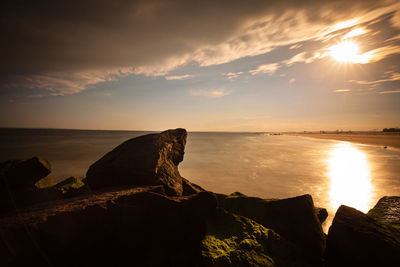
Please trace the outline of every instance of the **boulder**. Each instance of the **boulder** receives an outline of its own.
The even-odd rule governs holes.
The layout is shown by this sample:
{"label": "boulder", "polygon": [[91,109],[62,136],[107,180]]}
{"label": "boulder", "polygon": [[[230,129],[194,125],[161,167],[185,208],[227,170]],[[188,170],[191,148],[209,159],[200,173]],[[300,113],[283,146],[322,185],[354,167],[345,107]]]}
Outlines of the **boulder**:
{"label": "boulder", "polygon": [[289,241],[295,244],[301,251],[306,259],[313,265],[321,265],[325,246],[325,237],[319,220],[316,215],[311,195],[305,195],[292,198],[277,200],[275,199],[269,200],[253,197],[248,197],[238,192],[228,196],[219,194],[217,196],[219,206],[231,212],[251,219],[267,228],[271,229]]}
{"label": "boulder", "polygon": [[53,188],[57,191],[61,198],[66,198],[80,195],[91,192],[90,191],[89,189],[86,185],[82,180],[76,177],[70,177],[58,183]]}
{"label": "boulder", "polygon": [[163,192],[163,185],[143,188],[134,188],[100,193],[53,202],[43,203],[39,206],[32,207],[14,216],[0,219],[0,231],[2,235],[0,242],[0,266],[20,266],[24,265],[35,266],[51,265],[58,266],[124,266],[128,263],[133,266],[198,266],[201,261],[201,251],[202,241],[206,234],[206,223],[214,216],[216,207],[216,199],[212,193],[202,192],[190,196],[176,197],[168,197],[155,192]]}
{"label": "boulder", "polygon": [[47,194],[42,194],[41,190],[35,184],[51,172],[51,167],[49,162],[42,158],[39,157],[35,157],[30,159],[21,161],[21,160],[8,161],[0,164],[0,213],[11,212],[29,205],[47,200]]}
{"label": "boulder", "polygon": [[128,185],[134,186],[163,185],[167,194],[176,196],[187,195],[203,191],[200,187],[192,184],[188,181],[182,178],[178,170],[178,165],[183,159],[187,133],[185,129],[176,129],[174,130],[168,130],[158,134],[150,134],[134,138],[127,141],[118,146],[104,156],[92,165],[87,172],[86,178],[89,186],[94,190],[103,189],[109,187]]}
{"label": "boulder", "polygon": [[51,167],[50,163],[46,160],[40,157],[34,157],[27,160],[21,161],[17,160],[11,161],[6,162],[1,164],[1,168],[0,172],[1,178],[4,182],[8,189],[16,189],[34,187],[35,183],[44,177],[51,173]]}
{"label": "boulder", "polygon": [[391,225],[386,223],[381,222],[376,219],[353,208],[342,205],[337,211],[332,224],[329,230],[327,240],[326,255],[328,266],[397,266],[400,262],[400,231]]}
{"label": "boulder", "polygon": [[202,252],[203,262],[200,266],[283,266],[309,266],[300,253],[294,244],[288,241],[273,230],[267,228],[252,220],[242,216],[231,213],[221,208],[217,208],[216,215],[213,221],[207,223],[207,233],[202,242]]}
{"label": "boulder", "polygon": [[386,197],[382,197],[374,207],[374,208],[369,211],[368,215],[378,220],[383,222],[392,224],[392,225],[400,227],[400,197],[398,196],[384,196]]}

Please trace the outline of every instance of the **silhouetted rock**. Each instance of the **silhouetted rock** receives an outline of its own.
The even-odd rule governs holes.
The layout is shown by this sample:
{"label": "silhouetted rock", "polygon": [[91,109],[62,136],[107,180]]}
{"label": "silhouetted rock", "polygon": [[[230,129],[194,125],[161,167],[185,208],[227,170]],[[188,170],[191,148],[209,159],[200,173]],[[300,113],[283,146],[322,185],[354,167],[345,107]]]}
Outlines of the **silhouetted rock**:
{"label": "silhouetted rock", "polygon": [[398,196],[384,196],[386,197],[382,197],[374,207],[374,208],[369,211],[368,215],[378,220],[383,222],[388,223],[399,226],[400,228],[400,197]]}
{"label": "silhouetted rock", "polygon": [[207,191],[183,197],[170,197],[151,192],[153,190],[158,191],[157,187],[152,187],[113,191],[42,204],[31,208],[16,216],[0,219],[0,231],[2,235],[0,246],[0,266],[18,265],[41,266],[45,265],[64,266],[124,266],[128,264],[134,266],[197,266],[201,260],[201,245],[206,232],[206,222],[215,214],[216,204],[215,196]]}
{"label": "silhouetted rock", "polygon": [[10,212],[23,207],[47,200],[47,194],[42,194],[39,189],[35,184],[41,179],[49,174],[51,170],[50,163],[44,159],[39,157],[35,157],[30,159],[22,161],[20,160],[8,161],[0,164],[0,213]]}
{"label": "silhouetted rock", "polygon": [[305,195],[292,198],[277,200],[267,200],[254,197],[248,197],[238,192],[228,196],[219,194],[217,196],[219,206],[233,213],[252,219],[265,227],[273,230],[280,235],[295,244],[303,254],[306,259],[313,265],[321,265],[322,259],[325,247],[325,239],[320,222],[316,215],[311,195]]}
{"label": "silhouetted rock", "polygon": [[13,161],[9,161],[1,164],[1,169],[0,173],[1,177],[8,189],[12,189],[32,187],[41,179],[46,176],[51,172],[51,166],[49,162],[42,158],[38,157],[34,157],[28,160],[20,161],[17,160]]}
{"label": "silhouetted rock", "polygon": [[179,196],[184,195],[189,195],[203,190],[198,186],[193,185],[189,182],[181,177],[177,166],[183,159],[187,133],[185,129],[177,129],[173,130],[168,130],[158,134],[150,134],[131,139],[118,146],[99,160],[90,166],[86,176],[87,182],[92,189],[100,189],[114,186],[129,185],[135,186],[152,185],[163,185],[167,194]]}
{"label": "silhouetted rock", "polygon": [[342,205],[337,211],[328,233],[326,251],[328,266],[397,266],[400,262],[400,231],[389,224],[383,223],[353,208]]}

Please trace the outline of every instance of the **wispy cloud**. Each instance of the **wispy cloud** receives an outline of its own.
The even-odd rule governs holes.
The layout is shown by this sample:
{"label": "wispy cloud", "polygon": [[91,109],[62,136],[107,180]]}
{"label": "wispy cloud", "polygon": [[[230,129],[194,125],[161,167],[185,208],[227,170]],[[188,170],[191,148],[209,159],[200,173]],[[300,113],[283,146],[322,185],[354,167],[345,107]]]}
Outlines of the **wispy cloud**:
{"label": "wispy cloud", "polygon": [[384,73],[384,78],[382,79],[370,81],[356,80],[349,80],[349,82],[362,85],[368,85],[381,83],[388,82],[399,81],[400,79],[400,73],[399,73],[391,71]]}
{"label": "wispy cloud", "polygon": [[269,64],[266,64],[260,65],[257,69],[251,70],[248,72],[252,75],[265,74],[271,75],[275,73],[280,67],[278,63],[273,63]]}
{"label": "wispy cloud", "polygon": [[338,93],[348,92],[351,90],[349,89],[336,89],[338,90],[334,90],[333,92]]}
{"label": "wispy cloud", "polygon": [[206,90],[199,89],[195,90],[191,90],[190,93],[193,96],[199,97],[214,98],[220,98],[231,94],[231,92],[223,88],[220,89]]}
{"label": "wispy cloud", "polygon": [[380,94],[396,94],[400,93],[400,90],[390,90],[388,91],[382,91],[378,93]]}
{"label": "wispy cloud", "polygon": [[236,79],[237,78],[245,72],[227,72],[229,73],[225,73],[221,74],[223,75],[225,79],[232,80]]}
{"label": "wispy cloud", "polygon": [[168,80],[182,80],[191,78],[195,77],[194,75],[186,74],[185,75],[169,76],[165,76],[165,79]]}

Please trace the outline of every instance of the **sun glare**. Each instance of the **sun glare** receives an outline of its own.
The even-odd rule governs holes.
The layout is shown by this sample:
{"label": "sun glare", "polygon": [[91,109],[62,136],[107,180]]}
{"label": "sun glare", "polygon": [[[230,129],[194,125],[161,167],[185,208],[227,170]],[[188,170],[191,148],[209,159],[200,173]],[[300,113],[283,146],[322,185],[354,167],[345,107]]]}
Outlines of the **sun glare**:
{"label": "sun glare", "polygon": [[358,44],[353,41],[344,41],[340,43],[339,43],[328,48],[329,52],[329,53],[336,61],[346,63],[356,63],[363,64],[367,63],[372,59],[374,51],[370,51],[363,54],[360,54],[360,50]]}
{"label": "sun glare", "polygon": [[369,165],[365,155],[361,151],[349,144],[339,144],[331,150],[329,161],[328,159],[329,169],[328,175],[329,175],[331,181],[329,194],[330,195],[332,207],[336,209],[342,204],[348,205],[364,212],[368,211],[371,199],[372,189],[373,188],[371,183],[370,176]]}
{"label": "sun glare", "polygon": [[355,63],[357,60],[359,56],[359,49],[358,45],[354,42],[350,41],[345,41],[340,43],[329,48],[330,52],[330,55],[336,60],[342,62],[351,62]]}

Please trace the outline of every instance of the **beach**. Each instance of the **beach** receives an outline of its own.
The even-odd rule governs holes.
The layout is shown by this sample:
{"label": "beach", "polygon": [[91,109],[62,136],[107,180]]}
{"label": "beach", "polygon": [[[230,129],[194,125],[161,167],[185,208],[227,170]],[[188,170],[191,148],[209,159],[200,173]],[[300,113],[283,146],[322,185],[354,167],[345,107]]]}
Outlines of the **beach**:
{"label": "beach", "polygon": [[389,148],[393,148],[400,149],[400,133],[394,133],[372,132],[361,132],[359,133],[284,133],[287,135],[309,137],[313,138],[326,139],[337,140],[341,141],[345,141],[362,144],[375,145]]}

